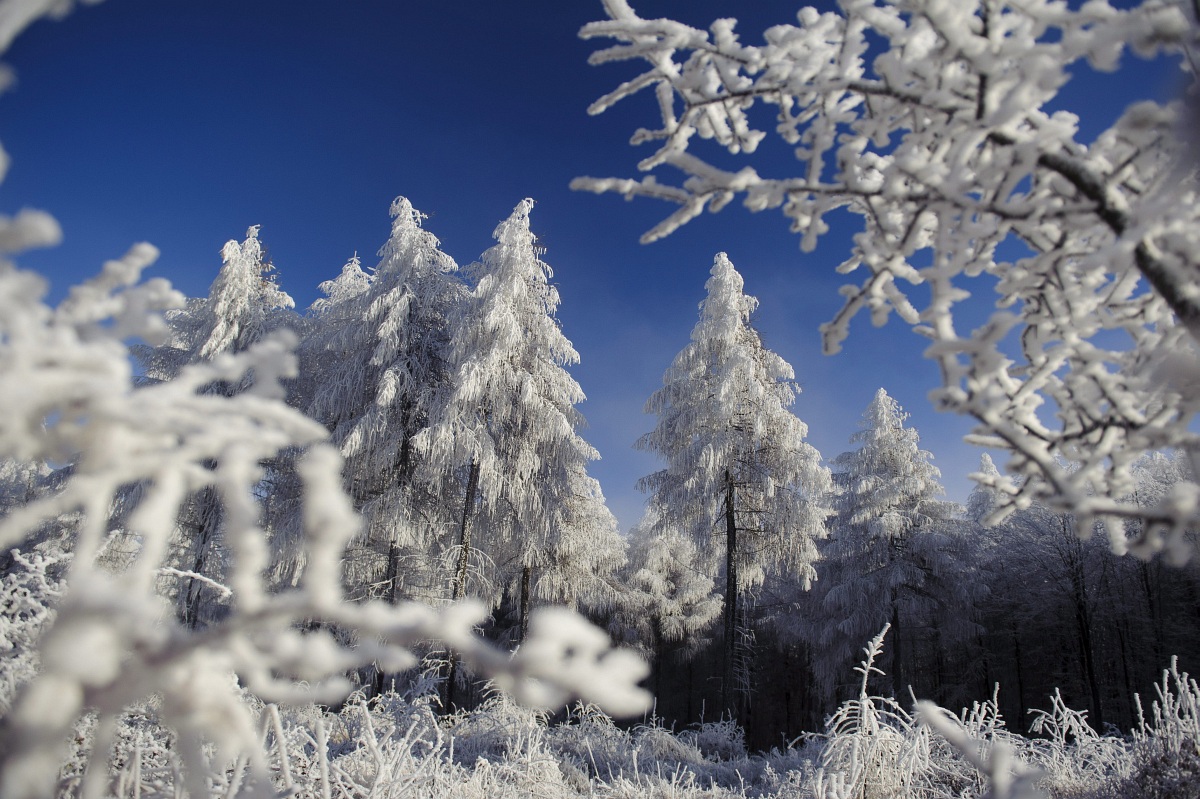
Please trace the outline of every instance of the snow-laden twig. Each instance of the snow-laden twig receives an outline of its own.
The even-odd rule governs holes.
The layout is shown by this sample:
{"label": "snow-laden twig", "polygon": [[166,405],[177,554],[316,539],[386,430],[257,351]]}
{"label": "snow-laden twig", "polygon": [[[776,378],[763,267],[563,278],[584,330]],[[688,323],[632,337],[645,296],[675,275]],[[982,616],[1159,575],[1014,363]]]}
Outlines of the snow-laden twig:
{"label": "snow-laden twig", "polygon": [[[1145,453],[1171,448],[1200,453],[1194,418],[1200,407],[1200,301],[1195,294],[1195,253],[1200,247],[1200,197],[1194,177],[1195,145],[1180,104],[1134,103],[1093,141],[1081,141],[1078,117],[1057,107],[1078,63],[1115,72],[1124,53],[1187,55],[1195,48],[1195,5],[1185,0],[1146,0],[1118,10],[1104,0],[1074,5],[1010,0],[842,0],[833,11],[803,6],[792,23],[772,26],[757,45],[741,41],[731,19],[716,20],[707,32],[667,19],[643,20],[625,0],[607,0],[608,19],[586,25],[579,35],[615,42],[592,56],[591,63],[640,62],[643,72],[594,104],[593,115],[637,91],[653,88],[662,126],[636,132],[633,143],[652,143],[656,150],[637,165],[644,179],[576,178],[574,189],[660,199],[680,206],[643,238],[652,241],[740,196],[749,210],[780,209],[807,252],[829,231],[831,217],[846,210],[862,221],[840,273],[863,275],[857,284],[843,288],[844,308],[821,328],[827,352],[838,352],[854,318],[865,312],[879,326],[894,312],[930,342],[925,354],[939,365],[942,380],[930,396],[936,407],[976,419],[971,441],[1009,454],[1005,475],[974,475],[998,490],[992,521],[1039,501],[1080,516],[1082,533],[1103,517],[1114,549],[1148,557],[1166,548],[1177,559],[1190,551],[1182,532],[1200,519],[1200,485],[1186,482],[1151,507],[1124,505],[1134,462]],[[762,175],[754,167],[754,151],[767,134],[765,123],[791,148],[798,160],[790,174]],[[709,142],[749,161],[742,168],[718,166],[704,154]],[[1143,520],[1138,539],[1126,541],[1125,519]],[[991,318],[963,332],[964,320],[990,308]],[[664,166],[683,176],[676,184],[657,177]]]}

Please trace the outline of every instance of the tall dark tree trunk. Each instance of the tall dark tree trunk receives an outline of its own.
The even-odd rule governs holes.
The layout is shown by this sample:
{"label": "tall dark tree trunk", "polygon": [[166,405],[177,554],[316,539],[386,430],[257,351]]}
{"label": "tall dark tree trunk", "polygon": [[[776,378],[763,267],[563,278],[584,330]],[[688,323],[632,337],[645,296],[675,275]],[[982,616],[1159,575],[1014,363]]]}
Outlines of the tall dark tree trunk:
{"label": "tall dark tree trunk", "polygon": [[1011,639],[1014,647],[1015,674],[1017,686],[1018,704],[1018,710],[1014,717],[1020,722],[1023,718],[1028,706],[1025,695],[1025,686],[1023,676],[1020,640],[1015,623],[1010,626]]}
{"label": "tall dark tree trunk", "polygon": [[892,636],[892,658],[891,669],[893,681],[893,691],[895,699],[903,701],[901,697],[905,686],[903,662],[902,630],[900,625],[899,602],[898,597],[893,600],[892,606],[891,625],[890,632]]}
{"label": "tall dark tree trunk", "polygon": [[[194,574],[219,578],[219,575],[205,575],[205,566],[208,553],[213,544],[217,530],[221,521],[221,507],[215,489],[209,487],[201,490],[196,498],[197,516],[195,555],[191,570]],[[199,626],[200,600],[204,585],[194,577],[189,576],[181,607],[182,621],[187,628],[194,630]]]}
{"label": "tall dark tree trunk", "polygon": [[[461,518],[458,544],[459,548],[458,559],[452,581],[451,599],[456,602],[464,599],[472,545],[471,524],[478,486],[480,466],[477,460],[473,460],[470,467]],[[452,712],[458,699],[456,687],[458,667],[457,655],[451,651],[448,656],[449,660],[446,694],[446,711]]]}
{"label": "tall dark tree trunk", "polygon": [[[393,542],[389,546],[386,585],[384,597],[389,604],[395,606],[398,596],[400,548]],[[376,676],[375,694],[380,695],[385,692],[387,676],[382,669],[377,667]]]}
{"label": "tall dark tree trunk", "polygon": [[1063,535],[1067,538],[1066,545],[1068,549],[1068,565],[1072,587],[1072,600],[1074,607],[1077,625],[1077,630],[1083,660],[1084,674],[1090,697],[1091,723],[1098,732],[1103,730],[1104,718],[1094,652],[1094,643],[1092,637],[1092,622],[1088,601],[1084,557],[1081,543],[1072,530],[1069,520],[1064,515],[1061,522]]}
{"label": "tall dark tree trunk", "polygon": [[520,640],[524,641],[528,634],[530,607],[531,609],[531,585],[532,567],[527,565],[522,569],[521,584],[520,613]]}
{"label": "tall dark tree trunk", "polygon": [[730,718],[737,718],[735,704],[735,670],[736,666],[738,603],[737,530],[735,512],[735,488],[731,473],[726,469],[725,521],[726,525],[726,585],[725,598],[723,671],[721,699],[724,711],[728,713]]}
{"label": "tall dark tree trunk", "polygon": [[[1164,618],[1160,587],[1161,569],[1156,569],[1153,577],[1151,573],[1152,563],[1142,561],[1139,565],[1139,574],[1147,606],[1152,623],[1152,663],[1148,673],[1153,677],[1157,677],[1158,670],[1164,667],[1166,660],[1164,653],[1165,645]],[[1139,676],[1144,672],[1139,668]]]}
{"label": "tall dark tree trunk", "polygon": [[[663,695],[663,672],[666,661],[666,647],[662,630],[661,619],[656,616],[652,622],[652,632],[654,656],[653,671],[653,689],[656,700]],[[689,684],[688,688],[689,692],[691,688]]]}
{"label": "tall dark tree trunk", "polygon": [[477,493],[480,467],[477,461],[472,461],[469,472],[461,518],[458,543],[459,549],[458,558],[452,584],[451,599],[456,602],[464,598],[472,544],[472,537],[471,522]]}

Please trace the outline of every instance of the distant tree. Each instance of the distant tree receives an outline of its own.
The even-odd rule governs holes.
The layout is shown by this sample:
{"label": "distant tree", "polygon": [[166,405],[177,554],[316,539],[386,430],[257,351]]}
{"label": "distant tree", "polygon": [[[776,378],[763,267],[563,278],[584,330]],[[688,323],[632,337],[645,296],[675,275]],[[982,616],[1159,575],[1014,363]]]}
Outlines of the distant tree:
{"label": "distant tree", "polygon": [[658,528],[646,519],[632,530],[629,559],[623,580],[626,587],[618,603],[617,618],[621,624],[623,634],[629,635],[646,650],[654,665],[654,696],[662,698],[664,682],[663,670],[668,667],[668,656],[674,649],[683,648],[689,655],[701,647],[712,625],[721,615],[723,602],[715,590],[710,565],[697,546],[692,536]]}
{"label": "distant tree", "polygon": [[710,556],[724,555],[725,627],[723,693],[724,708],[733,711],[734,670],[739,653],[739,596],[763,580],[767,569],[778,564],[809,581],[813,574],[817,539],[824,537],[830,476],[816,449],[804,441],[808,428],[789,410],[798,392],[792,367],[764,346],[750,319],[758,301],[743,293],[743,281],[724,252],[716,256],[692,338],[664,374],[663,385],[647,402],[646,411],[658,415],[655,429],[638,440],[638,447],[661,456],[667,467],[643,478],[638,485],[648,493],[654,531],[690,534]]}
{"label": "distant tree", "polygon": [[[529,574],[535,581],[530,590],[522,590],[525,601],[535,598],[547,603],[564,604],[574,609],[580,607],[601,611],[610,609],[615,603],[621,588],[617,581],[617,572],[625,565],[627,545],[615,517],[608,508],[599,482],[586,473],[586,458],[578,457],[574,464],[568,464],[558,494],[552,498],[551,535],[547,545],[535,555],[537,562]],[[528,607],[521,611],[522,620],[528,619]]]}
{"label": "distant tree", "polygon": [[[1001,700],[1014,720],[1056,687],[1070,702],[1087,707],[1089,720],[1099,731],[1107,722],[1129,728],[1137,723],[1133,694],[1150,695],[1158,676],[1174,654],[1191,669],[1198,656],[1194,633],[1199,597],[1195,562],[1181,568],[1159,560],[1114,557],[1103,535],[1080,536],[1077,518],[1038,503],[1014,512],[997,524],[977,530],[975,559],[989,595],[980,607],[990,679],[1002,685]],[[1136,489],[1122,501],[1155,503],[1181,481],[1190,479],[1184,457],[1149,455],[1135,464]],[[984,518],[989,511],[992,491],[985,483],[973,493],[969,506],[975,519]],[[1186,551],[1195,544],[1178,535],[1178,548]],[[1140,536],[1139,522],[1135,521],[1126,528],[1131,535]],[[995,468],[985,461],[982,472]]]}
{"label": "distant tree", "polygon": [[[1148,520],[1138,551],[1155,552],[1158,537],[1200,521],[1200,486],[1189,481],[1154,506],[1124,504],[1134,462],[1146,452],[1176,447],[1200,456],[1197,338],[1200,334],[1200,300],[1195,291],[1195,254],[1200,248],[1200,207],[1182,105],[1137,101],[1092,142],[1081,141],[1077,116],[1062,109],[1062,90],[1082,64],[1115,71],[1126,48],[1143,55],[1188,52],[1195,42],[1195,6],[1182,0],[1145,0],[1119,11],[1104,1],[1072,4],[1007,0],[841,0],[831,12],[805,6],[791,23],[768,28],[761,46],[739,42],[732,19],[717,20],[707,32],[668,19],[642,20],[625,0],[603,0],[610,19],[585,26],[581,36],[615,38],[618,44],[593,54],[592,63],[639,60],[649,67],[591,106],[593,115],[641,89],[653,88],[660,107],[661,126],[635,133],[633,143],[655,142],[658,150],[638,164],[643,172],[669,166],[684,174],[678,186],[652,175],[643,180],[578,178],[574,188],[664,199],[681,207],[642,238],[652,241],[741,195],[750,211],[779,208],[809,251],[843,208],[863,221],[841,273],[866,273],[861,285],[845,288],[845,307],[823,329],[826,351],[836,352],[860,310],[881,325],[893,311],[933,342],[927,353],[940,365],[942,384],[932,395],[937,408],[971,416],[979,423],[971,440],[1009,456],[1004,470],[988,477],[998,490],[997,516],[1038,501],[1081,518],[1080,532],[1092,530],[1085,517],[1106,517],[1113,549],[1126,550],[1122,519]],[[794,174],[762,175],[752,164],[769,125],[799,159]],[[991,320],[962,333],[961,302],[997,290]],[[700,150],[703,138],[751,162],[741,169],[721,167]],[[1197,59],[1182,59],[1193,74]]]}
{"label": "distant tree", "polygon": [[[820,610],[806,620],[817,680],[829,691],[842,680],[854,678],[850,667],[862,643],[886,624],[890,624],[887,642],[890,652],[888,671],[896,691],[903,691],[914,677],[912,665],[917,655],[934,651],[972,623],[960,613],[942,613],[943,608],[970,609],[970,603],[959,598],[969,587],[958,561],[951,504],[938,499],[944,492],[929,452],[920,449],[918,431],[903,424],[908,415],[881,387],[864,412],[859,430],[850,439],[860,447],[836,457],[834,479],[838,489],[836,517],[831,521],[830,538],[823,544],[814,596]],[[945,640],[931,640],[927,637],[935,631]],[[920,641],[923,653],[912,651]]]}
{"label": "distant tree", "polygon": [[[184,308],[169,310],[165,315],[170,327],[170,338],[159,346],[134,346],[146,377],[151,380],[169,380],[176,376],[185,364],[214,359],[221,354],[242,352],[274,330],[295,324],[296,317],[285,312],[294,308],[294,300],[275,283],[275,267],[258,237],[260,225],[248,227],[244,241],[229,240],[221,249],[222,265],[206,297],[189,300]],[[238,387],[224,387],[227,392]]]}

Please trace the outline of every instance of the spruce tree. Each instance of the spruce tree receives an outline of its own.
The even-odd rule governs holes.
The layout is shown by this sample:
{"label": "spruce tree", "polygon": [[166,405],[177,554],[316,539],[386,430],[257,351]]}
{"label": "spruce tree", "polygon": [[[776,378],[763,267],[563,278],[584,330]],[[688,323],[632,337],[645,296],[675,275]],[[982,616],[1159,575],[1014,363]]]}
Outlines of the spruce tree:
{"label": "spruce tree", "polygon": [[[450,489],[459,487],[454,565],[449,588],[450,598],[457,601],[473,591],[496,603],[506,586],[516,584],[522,611],[528,610],[536,577],[563,530],[555,525],[568,512],[563,503],[593,503],[584,516],[604,515],[597,508],[599,492],[579,489],[584,466],[599,455],[578,433],[584,421],[576,406],[585,396],[565,367],[578,362],[578,355],[554,316],[560,300],[529,224],[533,201],[526,198],[493,233],[497,243],[466,271],[473,288],[450,325],[454,331],[450,351],[451,382],[448,395],[429,426],[414,439],[424,457],[427,481]],[[472,564],[482,555],[506,570],[486,584],[468,585]],[[487,533],[486,540],[476,536],[476,529]]]}
{"label": "spruce tree", "polygon": [[440,249],[438,238],[421,226],[425,217],[404,197],[396,197],[391,206],[392,225],[389,238],[379,251],[380,261],[370,275],[362,270],[357,257],[345,265],[339,277],[320,286],[327,296],[313,305],[315,329],[303,348],[314,385],[307,405],[309,414],[326,425],[347,463],[343,471],[347,491],[364,517],[365,531],[347,564],[348,579],[356,593],[374,585],[392,603],[401,597],[431,600],[439,597],[437,566],[441,529],[450,522],[442,516],[442,498],[415,479],[419,457],[412,445],[413,437],[430,423],[448,390],[450,320],[466,291],[456,277],[457,263]]}
{"label": "spruce tree", "polygon": [[[185,365],[245,351],[275,329],[297,326],[298,318],[291,310],[295,301],[275,283],[275,267],[258,237],[260,225],[248,227],[244,241],[229,240],[221,249],[222,265],[205,298],[191,299],[185,307],[165,314],[170,328],[168,340],[159,346],[142,346],[133,348],[145,373],[144,383],[173,380]],[[176,583],[163,589],[176,596],[177,612],[188,627],[199,627],[205,613],[220,612],[211,590],[206,587],[205,579],[222,580],[225,568],[220,504],[212,487],[197,491],[180,510],[173,566],[187,576],[167,578]],[[248,374],[235,384],[220,382],[208,387],[207,391],[231,396],[247,388],[253,381],[253,374]],[[122,493],[116,504],[118,515],[129,497]]]}
{"label": "spruce tree", "polygon": [[[935,618],[949,625],[970,625],[969,619],[956,619],[937,613],[941,608],[957,605],[964,577],[956,567],[959,547],[950,522],[955,507],[937,498],[944,493],[930,453],[920,449],[918,431],[903,424],[909,415],[880,387],[863,415],[859,430],[850,439],[860,447],[834,458],[838,511],[822,549],[814,600],[819,601],[819,614],[806,620],[818,684],[831,693],[838,682],[853,678],[851,667],[861,647],[887,624],[891,625],[886,642],[891,654],[886,667],[896,691],[902,691],[913,677],[909,667],[918,654],[937,657],[944,640],[921,640],[921,652],[913,652],[921,632],[933,631]],[[958,637],[964,632],[956,628],[938,632]]]}
{"label": "spruce tree", "polygon": [[664,374],[663,385],[647,402],[646,411],[659,416],[655,429],[638,440],[638,447],[661,456],[667,467],[643,478],[639,485],[648,494],[656,532],[678,531],[691,536],[713,560],[723,560],[725,609],[722,690],[724,710],[735,714],[735,678],[740,656],[741,595],[764,580],[767,569],[775,565],[790,571],[809,584],[817,556],[816,541],[824,535],[830,477],[816,449],[804,441],[808,427],[789,410],[799,390],[792,367],[783,358],[766,348],[750,321],[758,300],[743,293],[743,279],[724,252],[716,255],[698,321],[687,344]]}

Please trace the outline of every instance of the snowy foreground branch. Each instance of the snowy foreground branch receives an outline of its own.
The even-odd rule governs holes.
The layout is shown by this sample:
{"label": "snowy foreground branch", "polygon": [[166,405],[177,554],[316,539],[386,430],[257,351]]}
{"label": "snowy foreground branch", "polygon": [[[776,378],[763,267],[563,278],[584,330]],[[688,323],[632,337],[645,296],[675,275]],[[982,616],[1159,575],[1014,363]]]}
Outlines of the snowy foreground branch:
{"label": "snowy foreground branch", "polygon": [[[1082,532],[1103,517],[1115,551],[1186,553],[1182,530],[1200,519],[1200,487],[1183,483],[1153,508],[1119,502],[1132,493],[1131,465],[1146,452],[1173,448],[1200,454],[1192,423],[1200,400],[1200,303],[1195,292],[1200,236],[1200,208],[1179,105],[1136,102],[1091,144],[1078,141],[1078,116],[1049,110],[1079,64],[1114,72],[1126,48],[1144,56],[1187,52],[1193,41],[1192,4],[1181,0],[1150,0],[1120,11],[1104,0],[1075,4],[1020,0],[841,0],[835,13],[801,8],[795,24],[770,27],[759,47],[740,42],[731,19],[717,20],[707,32],[668,20],[642,20],[625,0],[603,0],[610,19],[585,26],[582,37],[610,37],[618,43],[593,55],[591,62],[644,61],[644,71],[592,105],[593,114],[644,88],[655,88],[662,127],[638,130],[631,141],[658,146],[638,169],[674,168],[685,176],[677,186],[655,179],[578,178],[573,188],[666,200],[680,207],[643,238],[660,239],[707,210],[718,211],[739,195],[749,210],[781,209],[808,252],[828,230],[828,215],[842,210],[862,218],[851,253],[838,272],[867,274],[860,285],[844,287],[845,306],[822,330],[827,352],[836,352],[859,311],[881,326],[893,312],[933,342],[925,353],[941,366],[942,384],[930,394],[935,406],[977,419],[972,442],[1010,453],[1006,475],[974,475],[1005,497],[993,519],[1040,501],[1080,515]],[[735,155],[751,156],[767,135],[758,122],[774,119],[774,129],[799,159],[793,175],[769,178],[750,166],[732,172],[696,154],[696,139],[708,139]],[[992,315],[968,333],[959,329],[969,314],[979,319],[981,300]]]}
{"label": "snowy foreground branch", "polygon": [[[410,646],[438,639],[523,702],[549,707],[580,697],[619,715],[641,712],[647,705],[646,693],[634,686],[646,673],[645,664],[628,652],[609,651],[607,636],[567,610],[544,610],[531,622],[530,637],[515,656],[495,649],[471,631],[488,615],[483,606],[465,601],[438,611],[424,605],[352,604],[342,600],[341,554],[360,523],[341,487],[341,457],[324,441],[326,429],[283,404],[280,380],[295,373],[290,336],[278,334],[245,352],[186,367],[176,380],[134,389],[125,337],[155,338],[162,330],[160,311],[182,299],[162,280],[137,283],[141,270],[157,253],[141,244],[52,309],[41,303],[44,284],[37,276],[11,268],[0,274],[0,370],[6,390],[5,413],[0,420],[0,458],[74,464],[61,489],[19,508],[0,521],[0,546],[11,547],[40,526],[74,518],[74,555],[56,618],[41,639],[41,673],[22,690],[4,724],[2,794],[8,798],[50,794],[68,733],[82,712],[93,709],[100,717],[91,773],[102,779],[114,722],[131,701],[160,694],[163,719],[179,736],[194,795],[203,794],[203,741],[214,741],[225,758],[248,754],[260,778],[265,774],[257,733],[232,675],[265,701],[331,701],[348,690],[342,672],[375,662],[394,672],[416,664]],[[229,576],[230,608],[226,618],[195,633],[178,623],[157,585],[179,507],[189,495],[211,486],[219,495],[225,520],[224,535],[234,557]],[[304,571],[296,587],[272,593],[266,581],[270,542],[260,526],[256,491],[265,463],[288,448],[308,447],[298,472],[304,484]],[[110,508],[120,495],[137,495],[124,529],[110,529]],[[119,569],[104,565],[116,537],[135,542]],[[249,389],[231,396],[203,390],[219,381],[236,384],[251,375]],[[353,649],[339,644],[329,628],[353,629],[361,642]]]}
{"label": "snowy foreground branch", "polygon": [[[392,672],[415,665],[414,645],[438,640],[524,703],[550,708],[580,697],[618,715],[638,714],[648,706],[648,695],[635,685],[648,671],[641,660],[627,651],[610,651],[608,637],[571,611],[548,608],[532,619],[528,639],[516,654],[499,651],[472,632],[488,612],[472,601],[435,609],[418,604],[350,603],[342,595],[342,553],[361,523],[342,487],[341,457],[326,441],[327,429],[284,404],[282,380],[295,375],[294,336],[279,333],[244,351],[186,367],[171,381],[135,388],[127,340],[160,343],[168,333],[162,314],[185,300],[162,279],[140,282],[141,271],[158,257],[156,248],[140,243],[54,307],[44,304],[45,281],[0,259],[0,463],[53,465],[65,476],[58,488],[17,507],[0,521],[0,550],[49,531],[72,542],[73,552],[55,614],[42,620],[39,673],[19,691],[0,728],[0,794],[9,799],[52,796],[70,732],[85,711],[98,719],[81,794],[94,797],[106,792],[107,761],[121,712],[133,703],[157,695],[161,719],[176,735],[188,793],[207,796],[207,763],[247,761],[252,789],[270,791],[265,751],[238,684],[267,702],[330,701],[346,693],[345,671],[374,663]],[[223,618],[198,631],[181,623],[160,590],[180,506],[202,489],[214,492],[223,517],[222,534],[232,557],[227,575],[228,609]],[[299,546],[305,566],[293,586],[281,589],[268,581],[272,542],[260,524],[262,477],[282,455],[302,451],[304,530]],[[0,255],[56,243],[61,235],[52,216],[25,210],[13,218],[0,218]],[[4,0],[0,4],[0,50],[31,20],[69,4]],[[334,630],[353,630],[360,642],[352,649],[335,638]],[[242,386],[241,391],[215,391],[213,386]],[[216,745],[216,761],[205,754],[207,744]]]}

